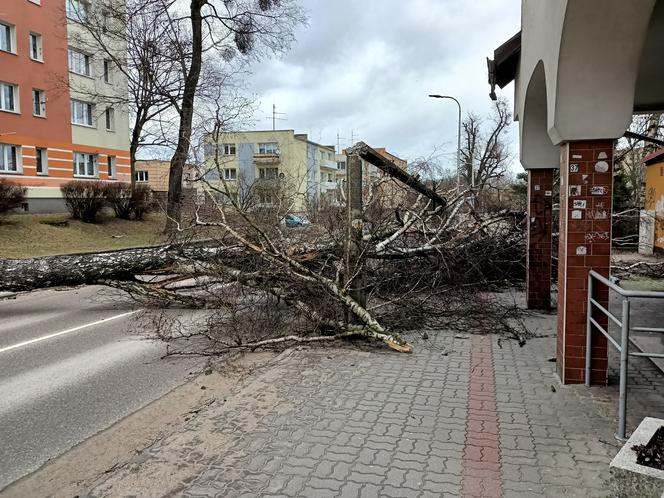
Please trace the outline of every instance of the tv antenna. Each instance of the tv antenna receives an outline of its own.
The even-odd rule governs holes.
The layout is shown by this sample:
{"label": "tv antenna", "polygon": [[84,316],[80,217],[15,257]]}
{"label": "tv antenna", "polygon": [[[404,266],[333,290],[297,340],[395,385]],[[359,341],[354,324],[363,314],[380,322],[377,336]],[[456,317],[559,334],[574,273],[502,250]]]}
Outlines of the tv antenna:
{"label": "tv antenna", "polygon": [[277,112],[276,103],[273,103],[272,118],[272,130],[275,131],[276,129],[276,122],[279,121],[286,121],[286,117],[282,118],[277,116],[286,116],[286,113]]}
{"label": "tv antenna", "polygon": [[337,143],[336,142],[337,150],[336,154],[340,154],[342,153],[341,142],[342,140],[346,140],[346,139],[340,136],[339,132],[338,131],[336,135]]}

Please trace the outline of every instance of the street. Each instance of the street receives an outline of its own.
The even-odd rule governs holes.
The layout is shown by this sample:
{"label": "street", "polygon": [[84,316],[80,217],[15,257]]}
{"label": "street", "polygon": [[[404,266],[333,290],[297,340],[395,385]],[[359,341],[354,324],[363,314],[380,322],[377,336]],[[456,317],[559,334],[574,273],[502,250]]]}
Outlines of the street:
{"label": "street", "polygon": [[177,358],[161,359],[165,351],[164,344],[146,338],[135,304],[121,293],[100,287],[83,287],[65,291],[45,290],[0,301],[0,490],[81,442],[162,396],[187,380],[190,375],[199,371],[203,361],[196,358]]}

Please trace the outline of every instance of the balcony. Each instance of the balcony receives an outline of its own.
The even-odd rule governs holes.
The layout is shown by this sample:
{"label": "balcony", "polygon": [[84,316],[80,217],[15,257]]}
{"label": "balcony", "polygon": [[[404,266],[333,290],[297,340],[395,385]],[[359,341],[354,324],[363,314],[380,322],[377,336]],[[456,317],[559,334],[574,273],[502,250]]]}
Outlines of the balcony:
{"label": "balcony", "polygon": [[333,181],[325,181],[320,183],[320,186],[321,192],[325,192],[338,189],[338,185],[337,182]]}
{"label": "balcony", "polygon": [[338,167],[336,161],[326,159],[322,159],[320,162],[320,167],[323,168],[331,170],[338,170]]}
{"label": "balcony", "polygon": [[273,165],[280,164],[280,153],[258,153],[254,155],[254,160],[257,165]]}

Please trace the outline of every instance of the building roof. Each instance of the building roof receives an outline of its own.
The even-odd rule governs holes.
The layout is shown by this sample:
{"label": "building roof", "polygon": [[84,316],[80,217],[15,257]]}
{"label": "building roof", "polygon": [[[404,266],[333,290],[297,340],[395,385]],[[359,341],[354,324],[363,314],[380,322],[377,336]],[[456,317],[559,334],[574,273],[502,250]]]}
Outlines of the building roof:
{"label": "building roof", "polygon": [[664,148],[662,148],[648,155],[643,159],[643,163],[647,165],[662,162],[664,161]]}
{"label": "building roof", "polygon": [[492,60],[487,58],[488,72],[488,81],[491,86],[491,99],[496,100],[495,87],[498,86],[502,89],[515,79],[520,59],[521,47],[521,32],[518,32],[494,51],[494,59]]}

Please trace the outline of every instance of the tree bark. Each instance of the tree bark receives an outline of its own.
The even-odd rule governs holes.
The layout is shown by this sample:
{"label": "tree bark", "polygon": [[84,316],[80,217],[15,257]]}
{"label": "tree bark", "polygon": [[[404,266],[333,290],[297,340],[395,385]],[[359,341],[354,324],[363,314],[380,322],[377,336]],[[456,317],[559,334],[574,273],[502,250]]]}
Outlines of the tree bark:
{"label": "tree bark", "polygon": [[191,64],[185,82],[180,113],[180,121],[177,146],[170,163],[169,185],[167,205],[167,218],[165,231],[172,234],[178,227],[181,221],[182,181],[184,167],[187,160],[190,147],[195,96],[201,74],[203,45],[202,36],[202,8],[208,0],[191,0],[190,9],[190,15],[192,30],[192,55]]}
{"label": "tree bark", "polygon": [[99,253],[88,253],[24,259],[0,259],[0,291],[22,292],[51,287],[72,286],[103,283],[112,280],[134,280],[136,275],[165,267],[183,258],[206,259],[217,257],[224,249],[192,245],[187,246],[177,245],[160,246],[129,249]]}

